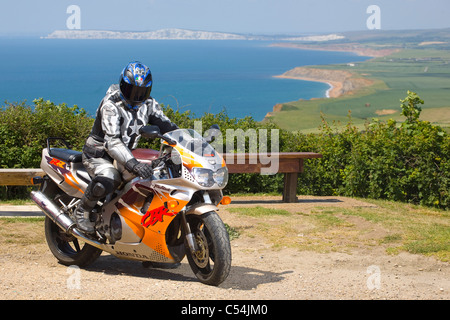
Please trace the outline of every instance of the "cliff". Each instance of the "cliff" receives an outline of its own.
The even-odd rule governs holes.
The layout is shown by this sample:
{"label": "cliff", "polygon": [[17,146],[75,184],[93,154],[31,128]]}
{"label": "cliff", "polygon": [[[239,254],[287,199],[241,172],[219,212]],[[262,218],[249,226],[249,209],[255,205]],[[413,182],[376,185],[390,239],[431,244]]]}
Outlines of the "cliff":
{"label": "cliff", "polygon": [[91,30],[57,30],[53,32],[46,37],[48,39],[127,39],[144,40],[148,39],[159,40],[168,40],[166,39],[179,40],[183,39],[190,40],[245,40],[244,36],[236,34],[212,32],[200,31],[195,31],[179,29],[161,29],[161,30],[145,32],[127,32],[113,31]]}
{"label": "cliff", "polygon": [[249,35],[230,33],[219,32],[199,31],[172,28],[170,29],[162,29],[154,31],[142,32],[107,31],[103,30],[57,30],[42,38],[49,39],[124,39],[147,40],[261,40],[272,41],[276,40],[291,41],[314,41],[325,42],[344,38],[342,36],[334,34],[322,35],[317,35],[301,37],[295,36],[280,36],[258,35]]}

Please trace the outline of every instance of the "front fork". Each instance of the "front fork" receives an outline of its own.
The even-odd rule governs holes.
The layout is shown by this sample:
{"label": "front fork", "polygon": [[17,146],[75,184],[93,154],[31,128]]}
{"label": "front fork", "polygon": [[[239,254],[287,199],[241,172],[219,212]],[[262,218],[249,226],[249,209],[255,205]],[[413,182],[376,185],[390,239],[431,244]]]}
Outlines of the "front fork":
{"label": "front fork", "polygon": [[182,217],[182,222],[184,231],[188,245],[192,253],[195,253],[200,250],[199,249],[194,237],[194,236],[191,231],[189,224],[187,222],[186,216],[186,212],[184,209],[181,213]]}

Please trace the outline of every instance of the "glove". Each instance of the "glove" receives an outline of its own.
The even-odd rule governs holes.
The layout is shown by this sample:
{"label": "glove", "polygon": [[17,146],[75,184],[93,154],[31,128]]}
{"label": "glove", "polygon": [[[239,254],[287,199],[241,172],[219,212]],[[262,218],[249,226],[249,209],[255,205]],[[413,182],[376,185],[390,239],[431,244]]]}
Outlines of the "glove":
{"label": "glove", "polygon": [[125,169],[126,169],[136,175],[141,177],[145,179],[152,177],[153,173],[153,171],[152,166],[148,164],[142,163],[133,158],[133,159],[128,160],[125,165]]}

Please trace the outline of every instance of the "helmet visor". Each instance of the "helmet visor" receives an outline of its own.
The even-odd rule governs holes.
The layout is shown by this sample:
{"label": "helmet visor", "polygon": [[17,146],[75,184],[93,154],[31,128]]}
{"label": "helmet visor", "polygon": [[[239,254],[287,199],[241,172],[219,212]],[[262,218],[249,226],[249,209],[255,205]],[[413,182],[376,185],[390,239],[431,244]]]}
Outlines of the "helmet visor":
{"label": "helmet visor", "polygon": [[145,87],[141,87],[130,84],[125,82],[126,81],[121,81],[120,85],[120,89],[122,94],[125,98],[127,100],[132,103],[139,103],[144,101],[148,99],[149,98],[152,87],[151,86]]}

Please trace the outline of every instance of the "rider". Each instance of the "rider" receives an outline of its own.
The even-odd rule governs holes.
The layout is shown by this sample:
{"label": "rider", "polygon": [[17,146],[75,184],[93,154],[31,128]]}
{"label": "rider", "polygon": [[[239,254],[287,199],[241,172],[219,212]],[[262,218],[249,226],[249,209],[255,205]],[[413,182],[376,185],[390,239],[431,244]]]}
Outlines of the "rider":
{"label": "rider", "polygon": [[114,160],[123,165],[125,169],[143,178],[150,178],[153,172],[151,165],[137,161],[131,152],[137,145],[140,137],[139,129],[149,123],[158,126],[162,134],[179,128],[163,113],[160,106],[150,95],[152,87],[152,77],[150,69],[141,63],[136,61],[128,64],[121,73],[119,84],[112,84],[97,109],[96,118],[92,130],[83,148],[83,163],[92,179],[87,188],[76,210],[75,216],[78,228],[88,233],[93,233],[95,223],[90,220],[90,213],[100,199],[113,192],[121,184],[121,173],[113,165]]}

